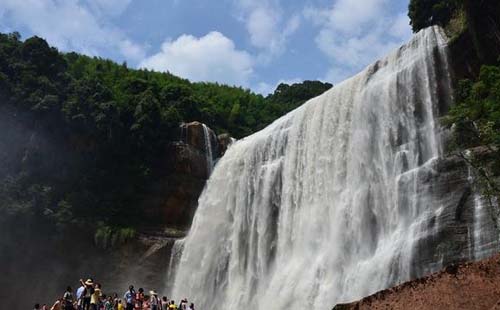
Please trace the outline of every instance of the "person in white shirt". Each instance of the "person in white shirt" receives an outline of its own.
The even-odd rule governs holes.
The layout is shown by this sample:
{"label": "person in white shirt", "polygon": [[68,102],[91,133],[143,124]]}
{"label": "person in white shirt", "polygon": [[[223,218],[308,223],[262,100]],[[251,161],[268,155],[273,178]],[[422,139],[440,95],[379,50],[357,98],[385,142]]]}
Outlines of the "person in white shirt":
{"label": "person in white shirt", "polygon": [[153,289],[150,293],[151,297],[150,298],[150,302],[151,310],[159,310],[158,308],[159,302],[157,294]]}

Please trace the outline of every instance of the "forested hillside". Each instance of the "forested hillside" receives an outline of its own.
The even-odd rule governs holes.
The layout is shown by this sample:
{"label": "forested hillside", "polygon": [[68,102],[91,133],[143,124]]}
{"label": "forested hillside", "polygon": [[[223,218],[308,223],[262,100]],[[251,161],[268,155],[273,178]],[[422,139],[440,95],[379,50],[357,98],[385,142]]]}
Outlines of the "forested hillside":
{"label": "forested hillside", "polygon": [[[46,220],[52,230],[63,230],[67,227],[110,225],[118,230],[141,224],[141,201],[152,181],[163,176],[158,171],[164,168],[168,144],[175,138],[179,123],[196,120],[206,123],[218,133],[227,133],[239,139],[264,127],[277,118],[331,87],[329,83],[309,82],[292,85],[280,85],[274,93],[265,98],[246,89],[211,83],[194,83],[170,74],[128,68],[126,64],[117,64],[111,61],[72,53],[64,54],[49,46],[45,40],[35,37],[22,41],[18,33],[0,34],[0,183],[0,216],[2,220],[15,218],[22,219],[29,215]],[[122,234],[131,234],[126,228]]]}

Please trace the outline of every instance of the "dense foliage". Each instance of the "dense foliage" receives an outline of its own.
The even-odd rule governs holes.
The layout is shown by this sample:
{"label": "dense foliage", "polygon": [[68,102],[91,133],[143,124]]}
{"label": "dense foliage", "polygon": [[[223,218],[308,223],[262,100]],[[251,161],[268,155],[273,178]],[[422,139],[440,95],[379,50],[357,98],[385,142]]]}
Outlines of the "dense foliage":
{"label": "dense foliage", "polygon": [[485,161],[481,158],[466,158],[470,163],[476,167],[487,186],[483,188],[495,191],[499,190],[493,180],[495,176],[500,174],[500,66],[483,66],[479,77],[477,81],[464,80],[460,82],[457,92],[457,103],[450,111],[447,121],[455,126],[455,141],[459,149],[465,149],[476,146],[482,146],[488,148],[492,161],[488,159]]}
{"label": "dense foliage", "polygon": [[410,22],[414,32],[416,32],[432,25],[439,25],[443,26],[447,24],[456,13],[458,8],[461,7],[463,0],[411,0],[409,6],[409,12]]}
{"label": "dense foliage", "polygon": [[[175,134],[180,122],[198,120],[207,124],[219,133],[227,132],[238,138],[253,133],[310,98],[318,95],[332,86],[319,82],[308,82],[291,86],[281,84],[276,93],[266,98],[245,89],[210,83],[192,83],[171,74],[131,69],[125,64],[117,64],[109,60],[88,57],[74,53],[63,54],[52,48],[42,38],[32,37],[23,42],[17,33],[0,35],[0,214],[30,214],[51,219],[56,225],[92,223],[100,222],[117,227],[140,223],[140,205],[152,181],[165,176],[158,173],[164,164],[166,145],[176,138]],[[114,227],[103,229],[103,236],[116,235]]]}

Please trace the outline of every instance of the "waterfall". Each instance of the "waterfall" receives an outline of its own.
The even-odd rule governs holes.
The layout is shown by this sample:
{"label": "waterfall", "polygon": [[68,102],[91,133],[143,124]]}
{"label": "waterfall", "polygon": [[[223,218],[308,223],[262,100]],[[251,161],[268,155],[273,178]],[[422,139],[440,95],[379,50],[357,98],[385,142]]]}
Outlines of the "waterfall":
{"label": "waterfall", "polygon": [[421,175],[431,172],[442,151],[436,118],[440,104],[440,86],[450,86],[449,76],[439,76],[437,68],[447,64],[447,43],[439,28],[433,27],[420,32],[407,44],[353,77],[281,118],[263,130],[235,143],[217,164],[200,199],[191,230],[185,240],[183,253],[176,275],[173,297],[190,296],[202,309],[300,309],[304,308],[328,309],[339,302],[351,301],[410,278],[413,253],[416,243],[436,231],[428,229],[427,220],[442,211],[431,203],[427,187],[421,186]]}
{"label": "waterfall", "polygon": [[[487,230],[494,226],[494,219],[490,213],[489,207],[497,209],[496,203],[497,203],[496,199],[494,198],[487,202],[487,198],[482,195],[479,191],[475,174],[474,174],[472,165],[468,163],[468,173],[467,177],[472,189],[472,204],[473,208],[472,231],[472,236],[469,236],[469,248],[471,252],[469,256],[472,259],[479,260],[487,257],[494,253],[498,252],[498,235]],[[472,152],[468,149],[465,153],[465,157],[469,160],[474,160]]]}
{"label": "waterfall", "polygon": [[210,132],[208,128],[205,124],[202,124],[203,129],[204,133],[205,149],[205,153],[207,164],[208,177],[212,172],[214,164],[213,154],[212,147],[212,142]]}
{"label": "waterfall", "polygon": [[171,248],[170,258],[169,259],[167,273],[167,278],[166,276],[167,284],[166,286],[167,294],[169,297],[173,286],[173,281],[175,278],[177,267],[180,261],[182,253],[184,246],[184,239],[177,239],[179,240],[175,240]]}

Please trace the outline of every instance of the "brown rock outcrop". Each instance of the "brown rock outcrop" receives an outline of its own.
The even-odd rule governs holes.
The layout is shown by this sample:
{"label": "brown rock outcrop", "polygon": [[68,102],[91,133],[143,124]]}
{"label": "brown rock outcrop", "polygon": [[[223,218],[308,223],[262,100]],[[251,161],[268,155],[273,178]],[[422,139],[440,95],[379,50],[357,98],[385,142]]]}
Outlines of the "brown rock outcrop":
{"label": "brown rock outcrop", "polygon": [[190,146],[202,153],[206,153],[209,146],[213,150],[212,155],[214,161],[218,156],[218,140],[213,130],[208,127],[202,123],[195,121],[194,122],[186,123],[181,124],[179,128],[180,131],[179,136],[179,142],[186,145]]}
{"label": "brown rock outcrop", "polygon": [[235,139],[230,136],[230,135],[226,133],[218,136],[217,137],[219,149],[219,153],[221,156],[224,155],[227,150],[232,143],[234,143]]}
{"label": "brown rock outcrop", "polygon": [[370,309],[374,310],[381,309],[406,310],[463,309],[471,310],[478,309],[500,309],[500,254],[491,258],[477,262],[458,265],[452,265],[439,272],[374,294],[359,301],[348,304],[335,305],[334,310],[357,310]]}
{"label": "brown rock outcrop", "polygon": [[150,223],[159,227],[172,226],[182,228],[188,228],[194,215],[199,197],[211,172],[213,164],[218,157],[220,148],[217,137],[209,127],[199,122],[182,123],[179,128],[177,141],[167,146],[163,168],[165,173],[150,190],[150,194],[145,199],[143,210]]}

